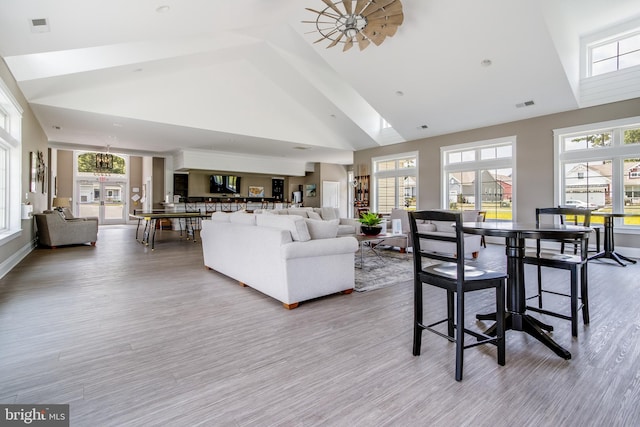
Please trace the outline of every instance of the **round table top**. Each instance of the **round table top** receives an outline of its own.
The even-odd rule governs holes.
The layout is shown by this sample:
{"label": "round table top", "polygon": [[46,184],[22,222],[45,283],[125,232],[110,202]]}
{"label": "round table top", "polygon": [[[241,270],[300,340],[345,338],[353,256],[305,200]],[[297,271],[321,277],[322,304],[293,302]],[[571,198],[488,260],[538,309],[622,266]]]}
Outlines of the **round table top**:
{"label": "round table top", "polygon": [[538,226],[534,223],[510,222],[494,222],[463,222],[463,229],[465,233],[474,234],[503,237],[513,237],[537,239],[552,238],[582,238],[592,232],[592,228],[583,226],[555,224],[542,224]]}
{"label": "round table top", "polygon": [[592,211],[590,216],[599,216],[613,218],[625,217],[640,216],[640,214],[634,213],[628,213],[622,212],[616,213],[612,212],[608,212]]}

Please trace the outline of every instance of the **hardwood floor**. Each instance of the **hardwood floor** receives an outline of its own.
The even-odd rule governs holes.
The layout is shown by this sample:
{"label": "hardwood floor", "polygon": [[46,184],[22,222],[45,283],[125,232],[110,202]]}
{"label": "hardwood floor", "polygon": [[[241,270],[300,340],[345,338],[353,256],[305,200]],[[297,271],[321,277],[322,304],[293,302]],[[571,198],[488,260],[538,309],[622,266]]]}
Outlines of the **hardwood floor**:
{"label": "hardwood floor", "polygon": [[[621,267],[603,262],[589,263],[591,325],[579,327],[579,338],[572,338],[568,321],[533,314],[557,327],[552,336],[571,351],[573,358],[566,362],[533,339],[515,331],[508,331],[506,366],[497,365],[493,345],[466,350],[463,382],[454,381],[454,345],[430,333],[424,333],[422,357],[412,357],[412,282],[368,292],[332,296],[301,304],[289,312],[277,301],[203,267],[200,243],[175,239],[175,232],[161,231],[153,252],[133,240],[134,229],[128,226],[100,227],[98,245],[36,250],[0,281],[0,403],[69,403],[72,426],[318,426],[513,426],[632,426],[640,420],[640,282],[640,264]],[[492,306],[490,292],[467,298],[468,323],[476,325],[473,314]],[[480,254],[480,261],[504,269],[504,247],[489,244]],[[425,294],[425,313],[444,314],[444,294],[434,289]],[[560,284],[569,283],[567,272],[554,272],[544,277]],[[526,269],[533,287],[536,271]],[[568,308],[567,299],[557,303]]]}

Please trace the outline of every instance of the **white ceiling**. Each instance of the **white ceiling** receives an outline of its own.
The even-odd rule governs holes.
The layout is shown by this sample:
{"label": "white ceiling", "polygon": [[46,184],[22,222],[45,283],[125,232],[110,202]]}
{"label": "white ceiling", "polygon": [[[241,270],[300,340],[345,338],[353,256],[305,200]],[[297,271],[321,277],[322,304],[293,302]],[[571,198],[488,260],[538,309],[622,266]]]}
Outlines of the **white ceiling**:
{"label": "white ceiling", "polygon": [[[402,0],[405,19],[395,36],[361,51],[356,47],[343,53],[341,45],[326,50],[327,42],[312,43],[319,38],[312,25],[300,22],[316,18],[304,8],[324,9],[322,0],[115,0],[105,1],[69,0],[0,0],[0,51],[54,147],[85,148],[110,146],[112,152],[167,155],[180,150],[244,153],[248,155],[350,164],[353,151],[580,108],[577,96],[579,37],[640,15],[640,0]],[[31,33],[30,21],[46,17],[51,31]],[[380,117],[392,124],[394,130],[380,131]],[[535,105],[516,109],[516,104],[533,100]],[[163,4],[171,8],[165,13],[155,12]],[[485,58],[493,61],[490,67],[480,65]]]}

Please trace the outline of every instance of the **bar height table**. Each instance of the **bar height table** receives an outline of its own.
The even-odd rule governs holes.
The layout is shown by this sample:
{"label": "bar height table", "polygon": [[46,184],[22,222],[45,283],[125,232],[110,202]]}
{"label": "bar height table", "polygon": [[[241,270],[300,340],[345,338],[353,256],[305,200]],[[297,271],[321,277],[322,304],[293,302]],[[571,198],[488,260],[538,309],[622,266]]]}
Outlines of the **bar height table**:
{"label": "bar height table", "polygon": [[615,251],[614,238],[614,218],[637,216],[639,214],[603,212],[591,211],[591,217],[600,216],[604,218],[604,243],[603,248],[604,250],[588,258],[590,261],[603,258],[612,259],[622,266],[626,266],[623,260],[634,264],[637,262],[622,255]]}
{"label": "bar height table", "polygon": [[[504,237],[506,241],[507,271],[507,312],[505,328],[524,332],[535,338],[564,359],[571,359],[571,354],[551,338],[545,331],[552,331],[553,327],[542,322],[526,313],[526,301],[524,271],[525,239],[587,239],[592,230],[590,227],[555,224],[542,224],[538,226],[528,223],[506,222],[464,222],[463,227],[464,233],[500,237]],[[489,314],[487,315],[476,315],[478,319],[485,321],[496,317]],[[490,335],[495,333],[494,325],[485,332]]]}

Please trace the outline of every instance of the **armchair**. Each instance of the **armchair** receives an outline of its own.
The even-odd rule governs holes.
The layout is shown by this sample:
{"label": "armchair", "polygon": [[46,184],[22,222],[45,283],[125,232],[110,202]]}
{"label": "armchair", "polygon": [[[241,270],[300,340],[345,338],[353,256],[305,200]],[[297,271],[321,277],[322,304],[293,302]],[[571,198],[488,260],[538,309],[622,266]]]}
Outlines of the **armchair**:
{"label": "armchair", "polygon": [[52,211],[33,215],[35,216],[38,233],[39,244],[54,248],[58,246],[89,243],[94,247],[97,240],[98,226],[98,222],[97,218],[78,218],[66,219],[58,212],[50,212]]}

